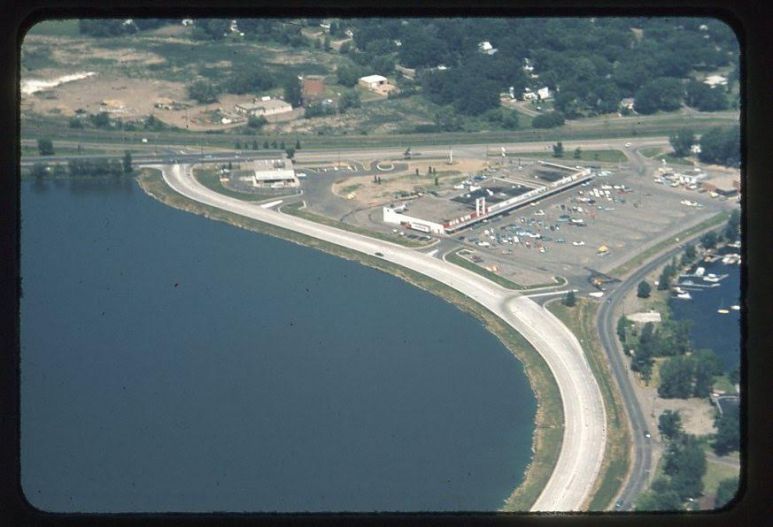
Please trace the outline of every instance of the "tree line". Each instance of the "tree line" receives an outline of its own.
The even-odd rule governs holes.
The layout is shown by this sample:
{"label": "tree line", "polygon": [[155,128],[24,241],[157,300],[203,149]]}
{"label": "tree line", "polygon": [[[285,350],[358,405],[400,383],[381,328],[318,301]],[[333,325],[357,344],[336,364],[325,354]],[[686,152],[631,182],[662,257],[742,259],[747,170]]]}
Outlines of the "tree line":
{"label": "tree line", "polygon": [[732,167],[739,167],[741,159],[740,134],[740,125],[728,127],[715,127],[710,129],[698,139],[693,130],[689,129],[682,129],[675,132],[668,138],[675,156],[682,157],[689,155],[694,145],[699,145],[698,159],[704,163],[717,164]]}

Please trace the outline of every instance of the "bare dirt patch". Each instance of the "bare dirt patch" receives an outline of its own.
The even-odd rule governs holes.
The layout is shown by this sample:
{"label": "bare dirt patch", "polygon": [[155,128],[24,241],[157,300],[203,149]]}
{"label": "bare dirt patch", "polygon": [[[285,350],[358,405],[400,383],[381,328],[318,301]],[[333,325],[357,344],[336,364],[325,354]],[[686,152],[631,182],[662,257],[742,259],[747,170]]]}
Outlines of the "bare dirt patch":
{"label": "bare dirt patch", "polygon": [[[185,97],[184,84],[169,81],[132,79],[118,76],[98,74],[91,78],[64,84],[50,90],[23,97],[21,103],[22,112],[47,113],[59,113],[69,116],[74,114],[77,109],[82,109],[89,113],[111,110],[115,117],[136,119],[154,112],[154,102],[161,97],[165,97],[178,100]],[[51,74],[52,78],[70,73],[63,70]],[[114,101],[113,105],[108,108],[101,103],[106,100]]]}

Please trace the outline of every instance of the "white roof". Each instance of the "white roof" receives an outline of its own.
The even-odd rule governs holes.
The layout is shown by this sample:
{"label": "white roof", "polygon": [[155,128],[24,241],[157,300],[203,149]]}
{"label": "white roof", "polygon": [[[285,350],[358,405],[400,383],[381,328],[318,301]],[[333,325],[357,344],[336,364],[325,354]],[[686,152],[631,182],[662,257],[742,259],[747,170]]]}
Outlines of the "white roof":
{"label": "white roof", "polygon": [[545,99],[550,97],[551,95],[550,91],[548,87],[544,87],[540,89],[537,92],[540,98]]}
{"label": "white roof", "polygon": [[382,82],[387,81],[386,77],[379,75],[374,74],[374,75],[365,76],[360,78],[359,80],[367,83]]}
{"label": "white roof", "polygon": [[720,84],[721,85],[727,84],[727,78],[723,76],[719,75],[712,75],[707,77],[704,81],[705,84],[712,86]]}

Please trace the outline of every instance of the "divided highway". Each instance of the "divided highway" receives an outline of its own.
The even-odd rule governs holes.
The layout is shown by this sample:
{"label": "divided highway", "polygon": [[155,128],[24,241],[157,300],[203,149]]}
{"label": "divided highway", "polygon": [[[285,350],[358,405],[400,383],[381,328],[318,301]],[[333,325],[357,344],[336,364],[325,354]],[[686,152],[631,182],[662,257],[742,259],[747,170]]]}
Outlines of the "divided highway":
{"label": "divided highway", "polygon": [[453,288],[489,309],[525,337],[544,358],[557,382],[562,399],[565,427],[562,446],[556,466],[547,484],[532,507],[531,511],[576,511],[585,509],[599,474],[606,443],[606,427],[605,410],[600,390],[577,339],[554,315],[530,299],[508,290],[472,272],[415,250],[285,214],[209,190],[194,179],[189,165],[154,165],[162,172],[164,180],[173,190],[194,201],[297,232],[363,253],[380,256],[385,260],[421,273]]}

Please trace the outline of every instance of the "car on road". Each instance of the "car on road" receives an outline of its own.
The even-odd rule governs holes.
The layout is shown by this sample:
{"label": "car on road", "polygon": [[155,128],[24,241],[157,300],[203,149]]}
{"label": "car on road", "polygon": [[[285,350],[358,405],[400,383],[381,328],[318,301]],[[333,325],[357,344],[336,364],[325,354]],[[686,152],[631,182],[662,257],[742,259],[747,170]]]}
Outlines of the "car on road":
{"label": "car on road", "polygon": [[644,437],[648,439],[651,438],[651,434],[646,430],[644,430]]}
{"label": "car on road", "polygon": [[384,257],[384,254],[380,252],[375,252],[375,256],[380,257]]}
{"label": "car on road", "polygon": [[630,148],[632,145],[632,143],[628,142],[624,144],[625,148]]}

